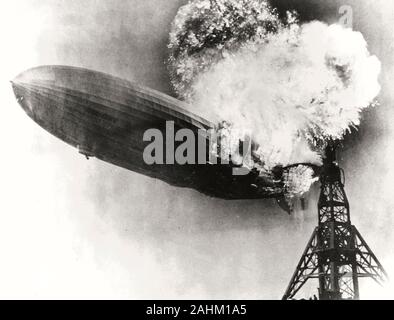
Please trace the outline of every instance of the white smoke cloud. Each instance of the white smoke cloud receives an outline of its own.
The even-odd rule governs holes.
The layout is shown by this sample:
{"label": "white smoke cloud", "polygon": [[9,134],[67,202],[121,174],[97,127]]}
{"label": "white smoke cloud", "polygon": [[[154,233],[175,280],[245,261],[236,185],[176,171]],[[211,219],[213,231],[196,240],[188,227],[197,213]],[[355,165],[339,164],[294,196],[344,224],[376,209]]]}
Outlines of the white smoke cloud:
{"label": "white smoke cloud", "polygon": [[191,104],[195,112],[206,116],[213,121],[228,121],[239,129],[248,129],[252,131],[254,139],[259,145],[258,153],[269,168],[279,165],[287,165],[300,162],[319,163],[319,154],[310,147],[313,139],[325,140],[329,138],[342,139],[345,132],[360,124],[360,112],[369,106],[380,91],[378,76],[380,72],[380,61],[374,56],[370,56],[365,42],[361,34],[337,25],[329,26],[319,22],[313,22],[300,27],[294,26],[269,37],[268,43],[249,43],[236,52],[228,55],[199,76],[193,85],[193,96]]}
{"label": "white smoke cloud", "polygon": [[[285,24],[279,19],[277,13],[269,7],[266,1],[258,0],[196,0],[190,2],[179,9],[172,25],[168,47],[170,51],[169,64],[169,69],[173,86],[178,95],[182,98],[188,98],[191,94],[191,86],[198,75],[209,68],[213,64],[218,61],[228,52],[236,51],[240,46],[251,39],[263,39],[269,34],[283,28]],[[289,14],[289,20],[294,19]]]}
{"label": "white smoke cloud", "polygon": [[[234,0],[196,0],[181,8],[174,22],[170,36],[170,69],[175,90],[189,102],[193,111],[216,123],[227,122],[235,132],[250,131],[257,147],[254,151],[264,171],[269,171],[275,167],[301,163],[320,165],[323,148],[328,139],[342,139],[346,133],[360,124],[360,111],[372,105],[380,90],[378,79],[381,67],[378,57],[370,55],[362,34],[336,24],[330,25],[316,21],[301,25],[297,22],[296,13],[288,13],[286,21],[280,20],[276,12],[264,0],[242,1],[235,5]],[[310,175],[297,175],[301,179]]]}

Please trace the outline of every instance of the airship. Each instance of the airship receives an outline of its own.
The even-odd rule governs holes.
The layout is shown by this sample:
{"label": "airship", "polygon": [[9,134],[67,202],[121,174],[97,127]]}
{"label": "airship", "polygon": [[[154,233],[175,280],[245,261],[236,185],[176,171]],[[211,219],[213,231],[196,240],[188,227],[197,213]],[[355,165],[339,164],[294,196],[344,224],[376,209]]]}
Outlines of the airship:
{"label": "airship", "polygon": [[163,93],[105,73],[76,67],[64,66],[40,66],[26,71],[17,76],[12,82],[13,91],[19,104],[30,118],[44,129],[64,142],[76,148],[79,153],[88,158],[93,157],[137,173],[161,180],[173,186],[194,189],[208,196],[230,200],[275,198],[282,207],[287,208],[283,200],[284,192],[283,182],[278,178],[281,170],[261,173],[256,170],[249,170],[247,174],[233,175],[234,166],[240,166],[231,162],[224,164],[219,161],[215,163],[208,162],[204,164],[147,164],[143,157],[143,153],[148,143],[143,138],[145,131],[153,128],[161,131],[165,135],[166,123],[172,121],[176,130],[186,128],[198,134],[198,130],[214,128],[214,124],[189,111],[186,103]]}

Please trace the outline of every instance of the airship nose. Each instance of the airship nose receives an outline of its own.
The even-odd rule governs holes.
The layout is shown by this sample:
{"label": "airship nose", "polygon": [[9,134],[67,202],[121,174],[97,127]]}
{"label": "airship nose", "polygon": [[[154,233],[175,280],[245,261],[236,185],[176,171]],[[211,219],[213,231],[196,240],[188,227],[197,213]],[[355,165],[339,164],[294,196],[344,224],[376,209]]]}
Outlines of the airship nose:
{"label": "airship nose", "polygon": [[11,81],[10,80],[14,93],[15,97],[18,103],[24,110],[28,115],[32,117],[33,115],[33,106],[29,101],[29,91],[26,85],[17,81],[15,79]]}
{"label": "airship nose", "polygon": [[24,99],[23,93],[23,89],[24,89],[22,85],[18,83],[13,80],[14,81],[10,81],[12,88],[14,92],[14,94],[18,102],[19,102]]}
{"label": "airship nose", "polygon": [[22,101],[30,100],[31,96],[39,89],[36,82],[40,79],[39,75],[40,75],[38,68],[34,68],[25,71],[16,76],[15,78],[10,81],[16,98],[19,104],[27,111],[26,108],[27,106],[29,110],[32,110],[32,106],[30,105],[21,104]]}

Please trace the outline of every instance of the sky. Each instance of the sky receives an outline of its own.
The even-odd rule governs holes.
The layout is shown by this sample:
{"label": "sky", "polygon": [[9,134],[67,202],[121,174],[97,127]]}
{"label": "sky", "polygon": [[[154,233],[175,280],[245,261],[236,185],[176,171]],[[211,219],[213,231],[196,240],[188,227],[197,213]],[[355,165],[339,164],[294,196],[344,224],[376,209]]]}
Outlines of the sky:
{"label": "sky", "polygon": [[[74,149],[52,136],[27,117],[14,98],[9,81],[26,69],[43,64],[60,64],[78,66],[106,72],[172,94],[165,64],[167,56],[166,45],[171,22],[180,6],[186,2],[178,0],[83,0],[3,0],[0,5],[0,38],[2,42],[0,53],[0,140],[1,146],[0,171],[0,298],[151,299],[201,298],[206,299],[276,299],[281,297],[317,221],[316,190],[310,193],[308,210],[290,216],[276,207],[272,200],[230,201],[209,198],[192,190],[176,188],[161,182],[94,159],[87,160]],[[359,130],[346,138],[339,162],[346,172],[346,189],[351,208],[352,221],[390,274],[394,274],[394,178],[393,161],[394,157],[393,54],[394,3],[389,0],[349,0],[345,1],[309,0],[273,1],[281,10],[291,7],[299,8],[304,20],[319,19],[332,23],[338,21],[340,5],[347,4],[353,9],[354,29],[362,32],[372,53],[378,56],[382,63],[380,106],[366,112]],[[361,296],[365,298],[394,298],[393,284],[382,288],[362,281]]]}

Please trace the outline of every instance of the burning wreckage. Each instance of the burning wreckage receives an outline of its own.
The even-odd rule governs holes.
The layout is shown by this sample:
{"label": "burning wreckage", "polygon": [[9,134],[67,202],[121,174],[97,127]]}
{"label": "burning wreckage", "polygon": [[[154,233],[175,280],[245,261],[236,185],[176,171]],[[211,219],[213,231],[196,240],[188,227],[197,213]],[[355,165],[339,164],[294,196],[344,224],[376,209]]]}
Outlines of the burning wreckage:
{"label": "burning wreckage", "polygon": [[[245,199],[276,198],[281,206],[289,212],[294,200],[303,196],[317,179],[327,141],[343,139],[346,133],[360,124],[360,112],[374,104],[380,89],[378,80],[381,66],[377,57],[371,55],[362,34],[337,24],[329,25],[318,21],[300,23],[295,12],[289,12],[283,18],[264,0],[194,0],[180,8],[172,24],[168,45],[169,53],[168,67],[173,88],[179,99],[100,72],[65,66],[44,66],[25,71],[12,82],[17,101],[32,119],[49,132],[76,148],[87,157],[93,156],[121,167],[162,180],[174,186],[193,188],[207,195],[227,199]],[[173,134],[184,129],[191,131],[196,141],[205,143],[203,161],[194,158],[186,164],[174,161],[172,151],[183,145],[183,140],[174,141]],[[144,152],[154,142],[143,138],[149,129],[159,133],[166,155],[166,164],[162,155],[155,163],[144,160]],[[201,130],[214,132],[220,139],[201,138]],[[172,126],[169,135],[168,122]],[[196,153],[201,155],[201,147]]]}
{"label": "burning wreckage", "polygon": [[[220,152],[212,152],[212,146],[220,150],[220,143],[205,142],[207,153],[206,162],[197,161],[183,165],[176,162],[171,163],[158,161],[152,164],[145,163],[143,153],[150,143],[144,139],[144,134],[150,130],[156,129],[162,132],[166,147],[169,147],[169,139],[173,140],[173,134],[181,129],[189,128],[197,137],[202,130],[214,129],[215,125],[192,113],[187,111],[184,103],[162,93],[136,85],[124,80],[102,73],[85,69],[63,66],[44,66],[28,70],[13,80],[12,85],[18,102],[28,115],[43,128],[55,136],[78,149],[80,153],[88,157],[94,157],[127,169],[155,178],[160,179],[174,186],[192,188],[210,196],[228,199],[245,199],[276,198],[285,209],[284,196],[299,189],[292,182],[291,178],[308,171],[303,165],[286,167],[277,166],[269,172],[252,152],[256,165],[247,167],[243,162],[221,161]],[[243,172],[234,173],[234,168],[245,168]],[[217,133],[223,131],[223,126],[216,126]],[[181,142],[174,142],[174,149],[179,146]],[[172,123],[172,138],[169,131]],[[308,174],[313,175],[312,169]],[[302,187],[307,190],[310,186]]]}

